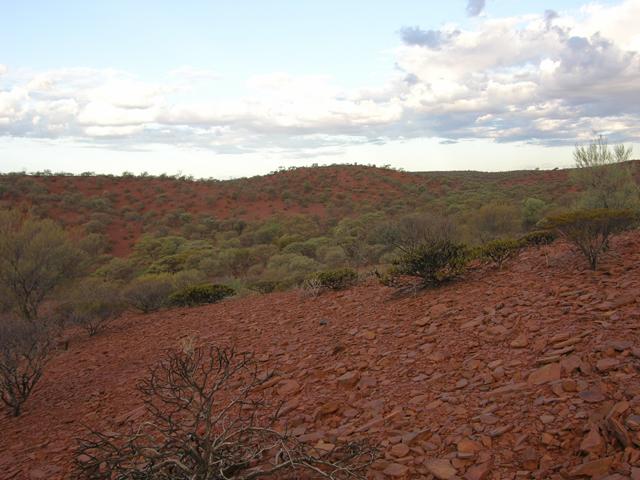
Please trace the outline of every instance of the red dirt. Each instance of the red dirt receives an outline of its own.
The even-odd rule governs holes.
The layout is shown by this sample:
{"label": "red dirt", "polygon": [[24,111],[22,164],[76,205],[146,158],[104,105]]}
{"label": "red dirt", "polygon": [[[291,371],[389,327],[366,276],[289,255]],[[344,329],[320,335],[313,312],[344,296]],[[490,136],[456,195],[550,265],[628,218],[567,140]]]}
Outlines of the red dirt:
{"label": "red dirt", "polygon": [[[501,271],[485,268],[470,272],[465,279],[446,287],[394,299],[393,290],[371,282],[349,290],[304,299],[296,292],[247,297],[200,308],[171,310],[149,315],[128,314],[95,338],[73,335],[69,350],[56,354],[20,418],[0,417],[0,479],[68,479],[77,436],[83,435],[83,425],[116,431],[141,404],[133,385],[166,349],[177,347],[181,338],[194,335],[201,344],[220,343],[253,350],[279,371],[282,380],[295,379],[301,391],[286,398],[294,408],[291,423],[315,439],[351,438],[356,430],[381,442],[382,456],[370,473],[373,478],[429,478],[438,466],[444,470],[438,478],[497,479],[532,478],[548,479],[577,478],[638,479],[640,474],[640,434],[637,430],[640,411],[640,233],[634,232],[617,238],[598,272],[586,271],[584,260],[562,245],[527,250]],[[355,386],[339,385],[338,376],[355,371],[359,381]],[[317,415],[320,407],[334,401],[339,406],[334,414]],[[593,445],[582,443],[587,436]]]}

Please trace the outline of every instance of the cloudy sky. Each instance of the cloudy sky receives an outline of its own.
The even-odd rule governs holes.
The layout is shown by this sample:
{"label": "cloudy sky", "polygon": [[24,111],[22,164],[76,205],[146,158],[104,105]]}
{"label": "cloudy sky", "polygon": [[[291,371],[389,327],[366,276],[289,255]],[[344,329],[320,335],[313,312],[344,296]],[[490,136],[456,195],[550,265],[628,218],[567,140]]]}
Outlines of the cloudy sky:
{"label": "cloudy sky", "polygon": [[260,174],[286,166],[350,162],[387,164],[411,170],[475,169],[500,170],[571,165],[572,147],[599,134],[634,145],[637,158],[640,154],[640,0],[597,1],[479,0],[347,0],[128,1],[3,1],[0,23],[0,171],[28,170],[177,173],[223,178]]}

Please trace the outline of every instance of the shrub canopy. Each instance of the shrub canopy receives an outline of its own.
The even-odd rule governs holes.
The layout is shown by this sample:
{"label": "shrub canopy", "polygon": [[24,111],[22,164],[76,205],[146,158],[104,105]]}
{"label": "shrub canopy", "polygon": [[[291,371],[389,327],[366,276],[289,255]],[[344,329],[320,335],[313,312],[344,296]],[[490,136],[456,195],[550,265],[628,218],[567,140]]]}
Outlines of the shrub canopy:
{"label": "shrub canopy", "polygon": [[592,270],[597,268],[598,259],[602,252],[608,248],[609,240],[612,235],[628,228],[637,220],[636,214],[630,210],[595,209],[593,210],[580,210],[566,213],[547,218],[542,224],[547,228],[556,232],[560,236],[571,242],[587,259]]}

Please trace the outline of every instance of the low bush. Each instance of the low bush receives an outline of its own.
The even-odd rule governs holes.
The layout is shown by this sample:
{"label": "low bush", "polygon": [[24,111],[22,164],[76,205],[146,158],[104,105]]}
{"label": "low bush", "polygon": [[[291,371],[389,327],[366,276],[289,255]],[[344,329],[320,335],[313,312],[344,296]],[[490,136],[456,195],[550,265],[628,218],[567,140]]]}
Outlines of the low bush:
{"label": "low bush", "polygon": [[478,257],[483,260],[492,263],[501,269],[505,262],[516,255],[521,250],[524,245],[521,241],[514,239],[498,239],[486,243],[479,247],[478,252]]}
{"label": "low bush", "polygon": [[312,275],[310,278],[316,279],[321,288],[333,290],[342,290],[350,287],[356,284],[358,280],[358,274],[355,270],[347,268],[343,268],[339,269],[327,270]]}
{"label": "low bush", "polygon": [[201,285],[195,285],[184,288],[170,295],[169,300],[169,304],[176,306],[194,306],[206,304],[216,303],[227,297],[232,296],[236,293],[234,289],[225,285],[213,284],[205,284]]}
{"label": "low bush", "polygon": [[274,292],[278,287],[278,282],[272,281],[256,281],[249,284],[248,289],[262,294],[266,294]]}
{"label": "low bush", "polygon": [[548,245],[554,242],[556,238],[555,232],[548,230],[537,230],[528,233],[520,237],[520,241],[527,246],[537,246]]}
{"label": "low bush", "polygon": [[608,248],[610,237],[614,234],[629,228],[637,221],[637,216],[632,210],[595,209],[593,210],[579,210],[547,218],[543,221],[543,226],[569,241],[586,257],[592,270],[596,269],[600,255]]}
{"label": "low bush", "polygon": [[324,289],[321,284],[320,280],[316,277],[312,276],[304,280],[300,285],[300,291],[301,297],[306,298],[314,298],[318,296],[322,293]]}
{"label": "low bush", "polygon": [[420,277],[424,286],[436,286],[451,280],[458,276],[464,271],[469,259],[469,251],[465,245],[446,240],[440,240],[421,244],[412,248],[404,250],[393,262],[394,267],[390,275],[406,275]]}
{"label": "low bush", "polygon": [[96,278],[83,279],[73,290],[68,297],[68,301],[65,306],[64,312],[67,316],[66,320],[85,329],[90,336],[95,335],[105,324],[119,316],[125,309],[125,303],[121,297],[119,285]]}
{"label": "low bush", "polygon": [[157,275],[144,275],[136,278],[123,290],[123,298],[133,307],[145,313],[147,313],[158,310],[167,304],[168,298],[174,290],[174,285],[170,275],[162,274]]}

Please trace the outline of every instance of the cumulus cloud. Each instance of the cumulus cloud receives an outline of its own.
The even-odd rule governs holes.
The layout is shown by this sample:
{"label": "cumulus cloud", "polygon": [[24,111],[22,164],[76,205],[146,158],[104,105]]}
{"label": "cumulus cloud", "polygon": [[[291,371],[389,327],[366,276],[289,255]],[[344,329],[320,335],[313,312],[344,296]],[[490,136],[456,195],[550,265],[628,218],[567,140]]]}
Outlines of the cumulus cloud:
{"label": "cumulus cloud", "polygon": [[248,78],[244,86],[247,93],[240,97],[225,97],[216,90],[213,73],[181,66],[161,81],[147,82],[123,71],[77,68],[46,71],[22,77],[6,69],[0,85],[0,135],[37,138],[64,138],[125,148],[156,144],[193,146],[223,153],[270,152],[293,156],[335,153],[349,145],[378,144],[397,139],[435,137],[446,143],[475,138],[491,139],[497,142],[532,142],[545,145],[570,145],[597,132],[606,132],[618,141],[640,140],[640,38],[632,19],[640,17],[640,0],[628,0],[614,7],[588,6],[575,18],[552,11],[511,18],[482,18],[470,29],[447,28],[438,30],[404,27],[399,32],[401,43],[393,52],[397,72],[384,83],[360,88],[342,88],[333,78],[322,75],[295,76],[282,71]]}
{"label": "cumulus cloud", "polygon": [[485,0],[468,0],[466,10],[468,15],[473,17],[477,16],[481,14],[485,7]]}
{"label": "cumulus cloud", "polygon": [[400,32],[403,42],[408,45],[421,46],[435,49],[440,48],[443,44],[447,43],[460,33],[457,29],[449,32],[441,30],[423,30],[416,26],[417,27],[403,27]]}
{"label": "cumulus cloud", "polygon": [[8,67],[6,65],[0,64],[0,76],[5,75],[8,71]]}

